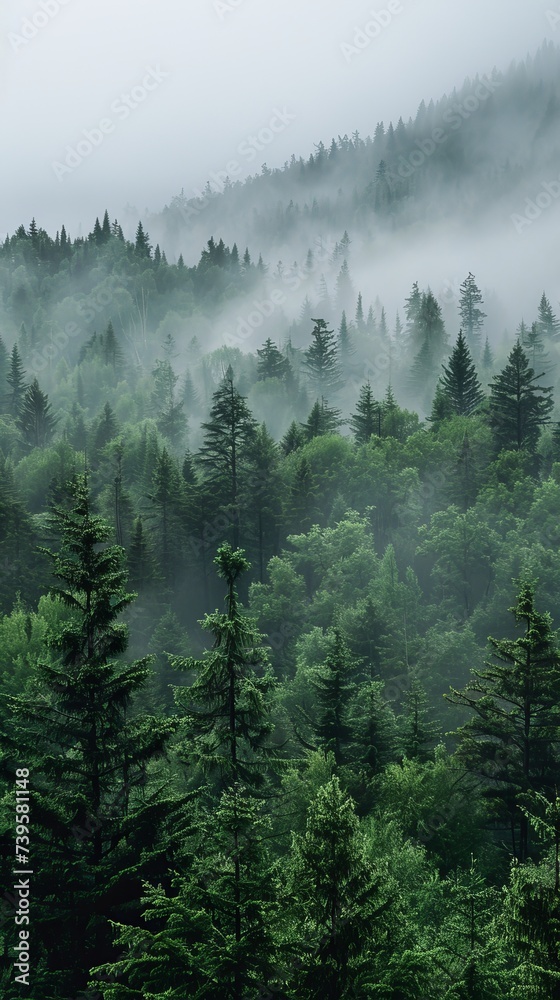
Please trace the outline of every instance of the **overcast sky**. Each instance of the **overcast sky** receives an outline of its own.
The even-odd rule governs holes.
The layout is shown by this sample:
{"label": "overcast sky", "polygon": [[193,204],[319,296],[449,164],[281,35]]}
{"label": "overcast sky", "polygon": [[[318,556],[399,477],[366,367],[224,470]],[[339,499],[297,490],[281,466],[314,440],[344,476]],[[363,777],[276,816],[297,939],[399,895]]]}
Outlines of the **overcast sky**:
{"label": "overcast sky", "polygon": [[522,59],[546,39],[560,40],[560,0],[378,0],[374,4],[357,0],[2,0],[0,15],[0,82],[3,97],[2,234],[35,216],[38,223],[53,231],[64,221],[74,236],[81,220],[86,232],[105,207],[117,218],[126,203],[156,211],[182,189],[192,196],[213,172],[227,171],[240,178],[260,170],[262,162],[279,167],[292,153],[308,155],[317,141],[358,129],[363,136],[374,131],[376,122],[414,115],[421,98],[438,98],[461,84],[466,76],[506,67],[512,59]]}

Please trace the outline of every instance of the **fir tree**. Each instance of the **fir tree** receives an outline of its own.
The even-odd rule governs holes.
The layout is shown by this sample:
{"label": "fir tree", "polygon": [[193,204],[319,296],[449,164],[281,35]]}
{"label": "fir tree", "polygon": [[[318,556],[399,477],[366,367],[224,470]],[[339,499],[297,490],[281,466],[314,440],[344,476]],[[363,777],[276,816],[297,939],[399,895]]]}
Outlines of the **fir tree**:
{"label": "fir tree", "polygon": [[[56,583],[50,594],[68,612],[60,616],[47,641],[51,654],[48,662],[39,662],[29,690],[11,700],[9,767],[18,767],[22,752],[33,768],[34,827],[38,838],[36,847],[37,985],[41,995],[73,996],[86,988],[89,968],[112,953],[109,919],[115,916],[116,900],[132,899],[148,857],[155,858],[153,837],[145,836],[163,807],[160,792],[145,800],[139,790],[145,784],[147,764],[161,754],[176,725],[170,721],[129,714],[132,696],[145,685],[150,668],[147,659],[128,665],[121,661],[127,646],[127,628],[119,619],[135,597],[127,592],[123,549],[110,544],[110,528],[92,510],[87,477],[79,476],[69,485],[67,503],[52,509],[51,529],[60,542],[58,551],[41,550],[50,562]],[[96,919],[91,919],[92,890],[95,897]]]}
{"label": "fir tree", "polygon": [[524,449],[530,452],[535,451],[541,429],[550,420],[549,416],[554,404],[551,396],[552,390],[537,384],[543,373],[536,376],[521,345],[518,341],[510,354],[506,366],[499,374],[494,376],[490,389],[490,419],[496,442],[501,448]]}
{"label": "fir tree", "polygon": [[221,503],[231,517],[233,545],[236,549],[240,536],[240,478],[243,478],[249,456],[249,447],[254,439],[256,424],[244,399],[234,385],[232,370],[230,366],[220,386],[213,396],[213,401],[209,421],[201,425],[205,435],[203,444],[199,452],[198,459],[205,471],[208,480],[217,490]]}
{"label": "fir tree", "polygon": [[560,333],[560,322],[553,311],[550,303],[543,290],[543,292],[538,309],[538,329],[541,337],[551,340],[557,340]]}
{"label": "fir tree", "polygon": [[315,326],[312,332],[313,341],[310,347],[306,350],[304,364],[311,382],[321,394],[327,391],[335,392],[342,386],[342,381],[338,358],[338,351],[333,331],[328,329],[326,322],[322,319],[313,319]]}
{"label": "fir tree", "polygon": [[469,349],[461,330],[458,336],[456,345],[451,355],[447,366],[443,365],[443,376],[441,380],[442,389],[451,404],[452,412],[459,416],[469,416],[475,411],[484,398],[484,396]]}
{"label": "fir tree", "polygon": [[20,416],[27,387],[25,380],[25,373],[18,348],[14,343],[10,357],[8,372],[6,376],[6,381],[8,385],[7,400],[8,411],[16,418]]}
{"label": "fir tree", "polygon": [[140,221],[137,228],[135,240],[135,251],[138,256],[144,258],[151,258],[151,247],[149,241],[149,235],[144,230],[142,223]]}
{"label": "fir tree", "polygon": [[355,412],[351,417],[349,422],[355,437],[356,444],[360,445],[368,442],[373,433],[381,437],[382,405],[374,399],[370,383],[368,381],[361,389]]}
{"label": "fir tree", "polygon": [[287,378],[290,368],[289,361],[284,357],[269,337],[262,348],[257,350],[258,361],[257,362],[257,376],[258,380],[273,378],[283,381]]}
{"label": "fir tree", "polygon": [[306,441],[310,441],[316,437],[327,434],[335,433],[342,422],[340,416],[340,411],[334,408],[329,407],[328,402],[322,397],[320,401],[316,401],[303,428],[304,437]]}
{"label": "fir tree", "polygon": [[26,390],[23,400],[18,421],[27,445],[31,448],[44,448],[51,441],[58,421],[52,412],[52,407],[48,400],[48,395],[41,390],[36,377]]}
{"label": "fir tree", "polygon": [[470,272],[460,287],[460,295],[459,310],[462,328],[465,332],[466,344],[471,352],[478,355],[483,324],[486,314],[479,308],[483,303],[482,294],[475,281],[474,275]]}
{"label": "fir tree", "polygon": [[509,822],[513,854],[523,861],[527,859],[529,842],[529,824],[520,807],[524,796],[532,789],[548,795],[554,790],[560,741],[560,658],[550,616],[537,611],[535,606],[534,583],[521,582],[516,603],[510,610],[517,626],[523,626],[523,635],[515,639],[490,639],[493,659],[487,662],[484,669],[474,671],[472,679],[462,691],[453,690],[449,697],[452,702],[470,709],[474,715],[459,731],[459,759],[484,782],[487,796],[498,805],[497,816]]}

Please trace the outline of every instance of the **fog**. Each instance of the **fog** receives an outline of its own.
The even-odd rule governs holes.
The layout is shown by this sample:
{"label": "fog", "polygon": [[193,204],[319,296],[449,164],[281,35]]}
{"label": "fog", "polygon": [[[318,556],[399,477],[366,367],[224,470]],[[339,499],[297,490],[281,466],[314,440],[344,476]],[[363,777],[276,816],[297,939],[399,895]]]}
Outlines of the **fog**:
{"label": "fog", "polygon": [[[490,5],[478,0],[467,5],[434,0],[396,0],[375,4],[318,0],[260,3],[256,0],[200,0],[185,5],[175,0],[127,0],[116,5],[106,0],[5,0],[0,15],[1,80],[3,95],[4,193],[0,232],[7,233],[34,217],[50,231],[64,223],[76,235],[107,207],[113,219],[130,203],[140,213],[158,210],[182,189],[188,197],[202,189],[208,177],[235,161],[239,178],[260,169],[261,163],[279,167],[293,153],[307,155],[315,142],[353,131],[372,134],[377,121],[413,117],[421,99],[437,98],[471,76],[524,57],[547,37],[556,40],[558,25],[550,14],[551,0],[496,0]],[[265,148],[250,151],[247,142],[279,111],[289,114],[290,121]],[[364,33],[375,10],[380,28]],[[82,157],[75,150],[80,142],[93,150]]]}

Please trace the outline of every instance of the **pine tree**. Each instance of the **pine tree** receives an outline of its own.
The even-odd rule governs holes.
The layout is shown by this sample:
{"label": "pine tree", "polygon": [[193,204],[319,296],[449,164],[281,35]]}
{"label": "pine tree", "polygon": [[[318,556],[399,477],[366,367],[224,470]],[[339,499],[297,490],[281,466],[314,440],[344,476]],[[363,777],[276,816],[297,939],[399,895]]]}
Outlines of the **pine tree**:
{"label": "pine tree", "polygon": [[[363,333],[365,329],[365,325],[363,305],[362,295],[361,292],[358,295],[355,320],[356,318],[356,326],[359,332]],[[344,315],[345,318],[345,312]]]}
{"label": "pine tree", "polygon": [[510,609],[517,626],[522,625],[523,635],[514,640],[490,638],[493,659],[487,662],[484,669],[473,671],[473,678],[461,692],[453,690],[449,698],[453,703],[469,708],[474,715],[459,731],[459,759],[484,782],[486,795],[498,807],[497,816],[509,822],[513,854],[522,861],[527,860],[529,844],[529,822],[521,810],[522,798],[531,790],[550,795],[556,786],[558,754],[560,749],[560,658],[550,616],[536,611],[534,583],[525,581],[520,584],[515,606]]}
{"label": "pine tree", "polygon": [[552,390],[537,384],[543,373],[536,376],[521,345],[518,341],[510,354],[506,366],[499,374],[494,376],[490,388],[490,419],[496,442],[501,448],[524,449],[530,452],[535,452],[541,428],[550,421],[549,415],[554,405],[551,395]]}
{"label": "pine tree", "polygon": [[419,320],[420,310],[422,302],[422,295],[419,289],[418,282],[414,282],[410,295],[405,301],[405,317],[406,321],[405,328],[405,333],[407,346],[413,349],[418,349],[420,345]]}
{"label": "pine tree", "polygon": [[344,260],[336,282],[336,307],[339,314],[344,310],[348,311],[355,300],[355,293],[350,274],[347,260]]}
{"label": "pine tree", "polygon": [[374,433],[381,438],[382,406],[374,398],[370,383],[368,381],[361,389],[355,412],[351,417],[349,422],[357,445],[366,444]]}
{"label": "pine tree", "polygon": [[541,336],[550,340],[557,340],[560,334],[560,322],[553,311],[550,303],[543,290],[543,292],[538,309],[538,328]]}
{"label": "pine tree", "polygon": [[441,386],[451,405],[452,413],[461,416],[469,416],[475,411],[484,398],[484,394],[482,390],[470,352],[461,330],[458,336],[456,345],[451,355],[447,366],[443,365],[443,376],[441,380]]}
{"label": "pine tree", "polygon": [[327,434],[335,433],[342,422],[339,410],[329,407],[328,402],[322,397],[320,401],[316,401],[310,413],[306,422],[302,427],[305,440],[310,441],[316,437]]}
{"label": "pine tree", "polygon": [[103,344],[104,360],[105,364],[110,365],[113,369],[114,374],[123,367],[123,354],[116,337],[113,326],[110,320],[105,333]]}
{"label": "pine tree", "polygon": [[180,522],[179,514],[181,502],[181,479],[176,463],[164,447],[157,460],[152,482],[152,488],[148,496],[152,511],[152,517],[156,521],[155,530],[157,538],[157,554],[162,575],[168,585],[173,582],[181,549]]}
{"label": "pine tree", "polygon": [[493,353],[490,347],[488,337],[486,337],[484,349],[481,362],[481,365],[484,371],[488,373],[492,371],[494,364],[494,358]]}
{"label": "pine tree", "polygon": [[349,723],[349,706],[354,690],[354,674],[357,666],[339,629],[333,627],[327,631],[329,647],[325,660],[314,672],[311,678],[311,686],[314,692],[316,709],[316,718],[314,722],[307,716],[317,747],[327,754],[331,753],[337,766],[342,765],[348,758],[348,747],[351,736],[351,729]]}
{"label": "pine tree", "polygon": [[483,304],[482,294],[475,281],[474,275],[470,272],[460,287],[460,295],[459,310],[462,328],[465,333],[467,347],[474,354],[479,355],[481,333],[486,315],[479,307]]}
{"label": "pine tree", "polygon": [[198,457],[210,484],[214,486],[221,504],[231,518],[233,546],[237,548],[240,536],[240,480],[245,476],[249,454],[249,447],[255,437],[256,423],[244,399],[234,385],[233,372],[230,365],[220,386],[213,396],[210,420],[202,425],[205,435]]}
{"label": "pine tree", "polygon": [[440,305],[430,289],[422,295],[420,305],[415,324],[415,339],[418,347],[426,343],[434,359],[439,359],[445,352],[448,340]]}
{"label": "pine tree", "polygon": [[322,394],[327,391],[334,392],[341,388],[342,380],[338,358],[338,351],[333,331],[328,329],[326,322],[322,319],[313,318],[314,328],[312,332],[313,343],[306,351],[304,364],[311,382],[316,389]]}
{"label": "pine tree", "polygon": [[106,402],[95,431],[94,442],[94,452],[98,453],[112,440],[119,434],[119,427],[110,404]]}
{"label": "pine tree", "polygon": [[367,971],[376,948],[378,935],[382,935],[381,924],[390,906],[388,899],[382,897],[378,879],[368,858],[352,800],[342,791],[338,778],[334,776],[318,793],[309,809],[305,834],[293,838],[288,884],[292,924],[289,935],[297,950],[297,957],[291,977],[291,995],[301,1000],[314,1000],[319,997],[331,1000],[367,995]]}
{"label": "pine tree", "polygon": [[258,380],[274,378],[284,381],[287,377],[290,370],[290,362],[284,357],[269,337],[262,348],[257,350],[258,361],[257,362],[257,376]]}
{"label": "pine tree", "polygon": [[351,358],[356,353],[354,348],[349,330],[345,311],[343,311],[337,340],[337,344],[340,360],[343,367],[347,369]]}
{"label": "pine tree", "polygon": [[415,759],[426,761],[432,756],[433,749],[441,738],[441,731],[437,724],[429,721],[428,701],[425,689],[418,678],[417,674],[413,674],[409,685],[404,696],[404,712],[398,719],[399,727],[399,742],[402,753],[410,760]]}
{"label": "pine tree", "polygon": [[251,619],[241,612],[236,585],[238,580],[251,567],[241,550],[234,550],[226,543],[219,547],[214,563],[220,576],[227,584],[226,611],[206,615],[201,627],[213,635],[213,646],[202,661],[172,656],[170,662],[174,669],[194,670],[197,678],[189,688],[177,688],[175,694],[177,704],[185,716],[190,737],[187,746],[188,756],[199,763],[218,783],[220,789],[232,789],[241,782],[247,789],[262,786],[273,753],[268,739],[272,730],[270,699],[274,686],[261,636]]}
{"label": "pine tree", "polygon": [[40,389],[37,377],[32,382],[25,391],[18,422],[27,445],[31,448],[44,448],[51,441],[58,421],[52,412],[52,407],[48,400],[48,395]]}
{"label": "pine tree", "polygon": [[292,421],[281,442],[282,453],[286,456],[300,448],[305,443],[305,436],[304,431],[300,425],[295,421]]}
{"label": "pine tree", "polygon": [[6,381],[8,385],[7,400],[7,405],[9,413],[16,418],[20,416],[27,387],[25,380],[25,373],[18,348],[14,343],[10,357],[8,372],[6,376]]}
{"label": "pine tree", "polygon": [[137,228],[135,242],[135,250],[138,256],[144,258],[151,258],[151,247],[149,243],[149,235],[144,230],[142,223],[140,221]]}
{"label": "pine tree", "polygon": [[[11,700],[10,740],[6,760],[9,769],[17,767],[22,753],[33,769],[34,828],[36,833],[35,890],[37,969],[37,996],[74,996],[86,987],[90,967],[112,956],[110,922],[125,900],[134,900],[138,881],[155,862],[154,833],[164,800],[157,790],[144,799],[147,765],[161,754],[176,725],[171,721],[131,714],[129,708],[134,695],[146,682],[150,670],[147,659],[127,665],[121,661],[127,646],[127,628],[118,618],[135,598],[125,590],[124,550],[110,543],[110,527],[92,511],[87,477],[78,475],[69,485],[67,503],[52,510],[51,528],[60,545],[58,551],[40,549],[50,561],[56,583],[50,593],[64,610],[49,634],[49,662],[40,662],[27,691]],[[95,920],[90,908],[95,899]]]}

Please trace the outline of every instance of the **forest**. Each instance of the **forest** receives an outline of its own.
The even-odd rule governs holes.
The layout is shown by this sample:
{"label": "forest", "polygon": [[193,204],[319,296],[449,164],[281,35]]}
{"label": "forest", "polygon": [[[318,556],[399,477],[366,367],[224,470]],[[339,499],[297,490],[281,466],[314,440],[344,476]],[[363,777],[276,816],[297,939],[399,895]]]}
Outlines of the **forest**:
{"label": "forest", "polygon": [[[0,460],[1,994],[8,1000],[248,1000],[252,998],[425,1000],[560,999],[560,637],[556,628],[560,573],[560,326],[553,291],[530,284],[534,312],[503,330],[494,327],[476,262],[449,299],[414,281],[391,316],[374,281],[356,285],[358,234],[327,207],[299,264],[272,266],[266,248],[215,230],[193,261],[153,241],[144,219],[129,230],[102,210],[87,235],[49,234],[33,218],[0,244]],[[329,157],[363,159],[384,142],[369,191],[372,224],[401,226],[389,196],[401,128],[360,146],[334,139]],[[560,57],[545,48],[536,62],[501,79],[500,101],[543,98],[530,73],[560,71]],[[227,192],[241,218],[257,181]],[[422,108],[415,127],[433,131],[433,109]],[[324,153],[298,169],[303,188]],[[278,174],[278,184],[293,184],[294,164]]]}

